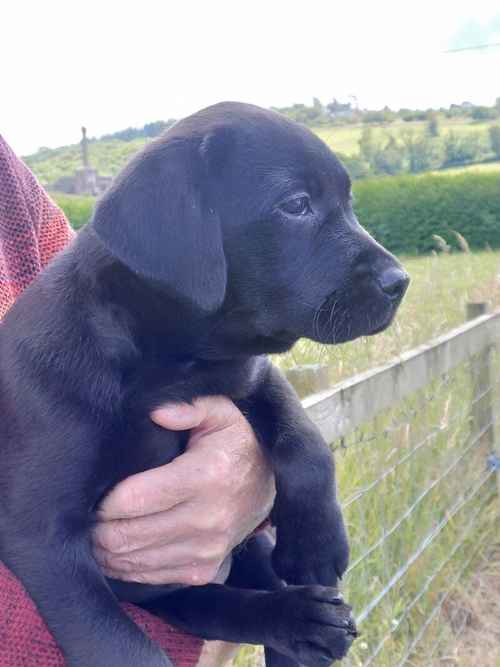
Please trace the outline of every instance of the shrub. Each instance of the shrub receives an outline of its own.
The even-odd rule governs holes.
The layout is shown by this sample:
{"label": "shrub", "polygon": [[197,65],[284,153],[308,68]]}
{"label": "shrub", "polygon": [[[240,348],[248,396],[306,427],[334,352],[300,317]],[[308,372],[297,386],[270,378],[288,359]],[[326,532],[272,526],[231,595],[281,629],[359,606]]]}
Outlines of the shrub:
{"label": "shrub", "polygon": [[473,248],[484,249],[487,244],[493,247],[500,247],[500,173],[467,173],[456,175],[441,175],[403,176],[362,180],[354,183],[355,209],[361,223],[388,249],[398,254],[429,253],[435,246],[433,235],[440,235],[453,249],[458,247],[456,232],[462,235]]}
{"label": "shrub", "polygon": [[492,150],[496,158],[500,158],[500,125],[494,125],[489,128],[489,136]]}
{"label": "shrub", "polygon": [[365,178],[371,174],[371,169],[369,164],[358,155],[345,155],[337,152],[336,155],[348,171],[351,179],[355,180]]}
{"label": "shrub", "polygon": [[376,151],[373,160],[373,167],[376,173],[383,174],[394,175],[399,173],[403,170],[404,160],[404,153],[396,138],[392,135],[389,135],[387,143]]}
{"label": "shrub", "polygon": [[440,132],[440,125],[438,117],[436,113],[428,113],[427,127],[426,128],[427,132],[431,137],[435,137],[439,136]]}
{"label": "shrub", "polygon": [[442,159],[442,142],[436,137],[432,136],[428,133],[424,134],[420,133],[416,133],[412,130],[406,130],[401,133],[402,140],[404,147],[408,166],[408,170],[412,173],[417,173],[433,169],[441,165]]}
{"label": "shrub", "polygon": [[453,132],[449,132],[444,139],[444,161],[442,166],[446,167],[464,164],[475,161],[479,158],[484,156],[487,151],[484,145],[483,138],[480,133],[471,133],[464,136],[459,136]]}

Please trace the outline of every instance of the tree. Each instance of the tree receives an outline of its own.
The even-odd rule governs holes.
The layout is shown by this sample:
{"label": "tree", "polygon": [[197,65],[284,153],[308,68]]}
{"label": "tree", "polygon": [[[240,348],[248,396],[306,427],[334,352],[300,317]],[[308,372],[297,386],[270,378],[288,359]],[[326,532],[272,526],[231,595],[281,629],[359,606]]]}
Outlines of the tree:
{"label": "tree", "polygon": [[[496,158],[500,158],[500,125],[494,125],[489,128],[489,136],[492,150]],[[499,97],[497,103],[500,99]]]}
{"label": "tree", "polygon": [[438,138],[430,136],[430,133],[422,134],[417,134],[412,130],[406,130],[400,134],[405,148],[406,158],[408,162],[408,168],[411,173],[417,173],[429,170],[440,165],[441,142]]}
{"label": "tree", "polygon": [[478,121],[489,120],[495,118],[497,114],[495,109],[490,107],[482,106],[476,106],[472,109],[471,116],[473,119]]}
{"label": "tree", "polygon": [[435,137],[439,136],[440,132],[439,120],[437,114],[432,112],[428,114],[427,132],[430,137]]}
{"label": "tree", "polygon": [[374,158],[374,166],[377,173],[392,175],[400,173],[403,169],[404,158],[402,149],[393,135],[389,135],[387,144],[382,148],[376,151]]}
{"label": "tree", "polygon": [[482,138],[480,134],[476,133],[466,135],[462,137],[453,132],[449,132],[445,138],[444,143],[444,156],[445,158],[443,166],[453,166],[476,161],[485,151],[482,142]]}
{"label": "tree", "polygon": [[361,158],[371,166],[373,166],[374,162],[374,157],[379,147],[375,139],[373,129],[370,127],[364,127],[360,138],[358,142],[360,153]]}

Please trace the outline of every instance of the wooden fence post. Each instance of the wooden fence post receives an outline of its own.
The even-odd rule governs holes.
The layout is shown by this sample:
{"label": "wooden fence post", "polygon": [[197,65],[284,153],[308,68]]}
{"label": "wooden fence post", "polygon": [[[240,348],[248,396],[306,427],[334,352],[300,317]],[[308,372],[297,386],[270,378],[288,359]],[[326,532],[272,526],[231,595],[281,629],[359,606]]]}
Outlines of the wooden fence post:
{"label": "wooden fence post", "polygon": [[[496,442],[495,431],[495,390],[496,380],[492,379],[491,354],[495,344],[493,340],[477,356],[477,360],[471,369],[473,392],[472,398],[473,402],[471,412],[473,434],[484,432],[480,439],[488,448],[490,452],[489,463],[497,469],[497,481],[500,494],[500,470],[499,466],[500,456],[500,443]],[[484,302],[467,303],[467,319],[471,320],[488,313],[490,307]]]}
{"label": "wooden fence post", "polygon": [[329,374],[329,366],[320,364],[310,364],[306,365],[300,365],[286,371],[285,374],[288,380],[292,385],[301,399],[325,390],[330,387]]}

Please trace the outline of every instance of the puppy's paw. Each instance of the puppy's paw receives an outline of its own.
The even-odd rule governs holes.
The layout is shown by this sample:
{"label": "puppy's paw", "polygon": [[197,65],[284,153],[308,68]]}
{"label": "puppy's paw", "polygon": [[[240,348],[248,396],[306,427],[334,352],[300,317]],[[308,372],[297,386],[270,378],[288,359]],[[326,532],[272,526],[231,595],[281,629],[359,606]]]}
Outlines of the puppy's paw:
{"label": "puppy's paw", "polygon": [[269,618],[271,638],[267,641],[269,646],[308,667],[324,667],[334,661],[341,660],[347,653],[358,633],[351,612],[351,608],[343,602],[336,589],[319,586],[293,586],[271,594],[272,598],[270,609],[272,615]]}

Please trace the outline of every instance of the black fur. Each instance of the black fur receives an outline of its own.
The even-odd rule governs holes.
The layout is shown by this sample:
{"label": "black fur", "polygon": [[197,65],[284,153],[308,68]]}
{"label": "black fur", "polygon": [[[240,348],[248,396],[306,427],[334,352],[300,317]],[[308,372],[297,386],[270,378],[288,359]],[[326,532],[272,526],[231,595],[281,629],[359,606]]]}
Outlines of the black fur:
{"label": "black fur", "polygon": [[[348,546],[341,513],[335,497],[334,466],[329,450],[281,373],[262,354],[287,350],[301,337],[335,344],[384,329],[392,319],[408,282],[397,261],[364,231],[352,213],[349,176],[328,148],[314,134],[274,113],[247,105],[224,102],[185,119],[143,150],[120,175],[97,206],[93,220],[20,297],[0,325],[0,558],[17,574],[33,598],[71,666],[160,667],[171,663],[120,610],[116,596],[150,605],[179,626],[204,637],[265,644],[270,663],[315,665],[343,657],[354,635],[348,607],[337,599],[335,587],[348,562]],[[89,535],[99,501],[120,479],[169,461],[182,452],[187,436],[155,427],[147,415],[164,401],[187,401],[206,394],[227,394],[245,412],[267,453],[276,475],[277,497],[272,516],[277,529],[277,545],[270,564],[270,548],[257,539],[236,556],[229,586],[155,587],[106,581],[92,557]]]}

